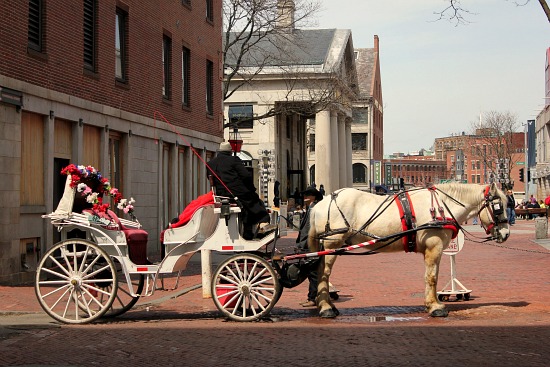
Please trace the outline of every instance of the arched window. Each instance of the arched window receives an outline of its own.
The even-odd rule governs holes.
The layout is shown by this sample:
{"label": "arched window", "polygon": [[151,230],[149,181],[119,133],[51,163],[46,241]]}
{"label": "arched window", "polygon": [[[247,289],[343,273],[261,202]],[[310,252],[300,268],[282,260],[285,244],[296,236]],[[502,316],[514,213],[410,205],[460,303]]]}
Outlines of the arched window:
{"label": "arched window", "polygon": [[366,166],[360,163],[356,163],[352,165],[353,175],[353,182],[356,183],[365,183],[366,181]]}
{"label": "arched window", "polygon": [[311,184],[315,182],[315,165],[312,165],[309,170],[309,183]]}

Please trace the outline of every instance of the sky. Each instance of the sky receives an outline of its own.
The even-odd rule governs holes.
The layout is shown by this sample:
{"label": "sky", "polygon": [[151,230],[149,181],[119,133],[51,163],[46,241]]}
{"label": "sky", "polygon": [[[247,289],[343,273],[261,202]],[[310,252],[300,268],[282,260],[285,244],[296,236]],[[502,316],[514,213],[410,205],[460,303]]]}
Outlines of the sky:
{"label": "sky", "polygon": [[354,48],[374,48],[374,34],[379,36],[380,61],[384,114],[384,155],[395,152],[412,153],[423,148],[430,149],[436,137],[443,137],[464,132],[471,133],[472,128],[487,111],[511,112],[517,116],[519,130],[527,120],[534,120],[544,106],[546,50],[550,45],[550,25],[538,1],[532,0],[522,7],[510,0],[461,0],[461,6],[469,11],[465,16],[468,23],[459,25],[445,20],[435,21],[439,17],[433,13],[442,10],[449,5],[449,0],[321,0],[322,9],[316,14],[315,28],[351,29]]}

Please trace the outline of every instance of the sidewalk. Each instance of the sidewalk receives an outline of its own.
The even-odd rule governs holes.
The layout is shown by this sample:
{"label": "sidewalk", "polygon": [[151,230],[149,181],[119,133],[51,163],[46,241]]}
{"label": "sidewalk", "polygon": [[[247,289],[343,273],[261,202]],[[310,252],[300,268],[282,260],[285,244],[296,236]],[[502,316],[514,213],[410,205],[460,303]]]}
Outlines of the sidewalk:
{"label": "sidewalk", "polygon": [[[470,301],[455,301],[447,302],[450,313],[449,322],[472,322],[479,324],[500,322],[504,324],[539,323],[550,325],[550,305],[547,298],[550,293],[550,239],[535,240],[535,221],[519,220],[511,229],[512,233],[508,241],[500,245],[494,242],[478,243],[467,240],[462,251],[456,255],[457,278],[472,292]],[[340,320],[370,320],[374,317],[390,317],[420,318],[429,323],[434,323],[423,311],[424,269],[423,261],[420,254],[403,253],[379,254],[375,256],[339,256],[330,280],[340,291],[340,298],[334,303],[341,313]],[[135,307],[121,318],[149,307],[150,317],[154,318],[154,311],[171,310],[178,313],[217,312],[212,300],[202,298],[200,268],[200,262],[193,260],[180,280],[178,290],[157,290],[153,296],[142,298]],[[42,313],[31,284],[22,286],[0,286],[0,315],[27,313]],[[301,318],[305,321],[316,319],[315,309],[303,309],[298,303],[306,299],[307,281],[295,288],[284,290],[281,298],[272,311],[273,315],[290,318]],[[438,291],[450,280],[450,265],[449,256],[443,255],[440,270]],[[296,232],[290,230],[286,236],[278,240],[277,248],[287,253],[294,244]],[[479,226],[465,225],[465,229],[472,235],[484,237],[484,232]],[[166,289],[175,285],[175,277],[165,279]]]}

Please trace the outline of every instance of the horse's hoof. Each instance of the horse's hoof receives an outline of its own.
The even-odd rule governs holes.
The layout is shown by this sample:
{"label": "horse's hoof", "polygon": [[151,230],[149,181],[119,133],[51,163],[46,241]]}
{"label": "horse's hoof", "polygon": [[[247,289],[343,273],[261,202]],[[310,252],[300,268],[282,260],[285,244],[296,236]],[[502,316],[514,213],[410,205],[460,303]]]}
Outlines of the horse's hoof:
{"label": "horse's hoof", "polygon": [[337,309],[335,313],[333,309],[327,309],[319,312],[319,316],[322,318],[335,318],[339,312],[338,313]]}
{"label": "horse's hoof", "polygon": [[435,317],[447,317],[448,315],[448,311],[445,309],[436,309],[430,313],[430,316]]}
{"label": "horse's hoof", "polygon": [[334,315],[339,316],[340,314],[339,310],[334,306],[332,306],[332,311],[336,314]]}

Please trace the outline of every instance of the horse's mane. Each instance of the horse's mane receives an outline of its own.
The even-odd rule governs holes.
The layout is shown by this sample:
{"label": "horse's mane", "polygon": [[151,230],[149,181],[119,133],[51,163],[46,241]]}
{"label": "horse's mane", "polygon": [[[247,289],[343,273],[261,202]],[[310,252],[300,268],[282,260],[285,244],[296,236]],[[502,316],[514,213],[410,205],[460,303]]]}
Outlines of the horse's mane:
{"label": "horse's mane", "polygon": [[[473,184],[451,183],[437,184],[436,187],[437,189],[458,201],[462,203],[478,203],[481,205],[483,196],[483,192],[489,184]],[[497,193],[502,201],[506,203],[506,196],[501,190],[497,190]],[[444,202],[445,201],[452,200],[443,195],[442,194]]]}

